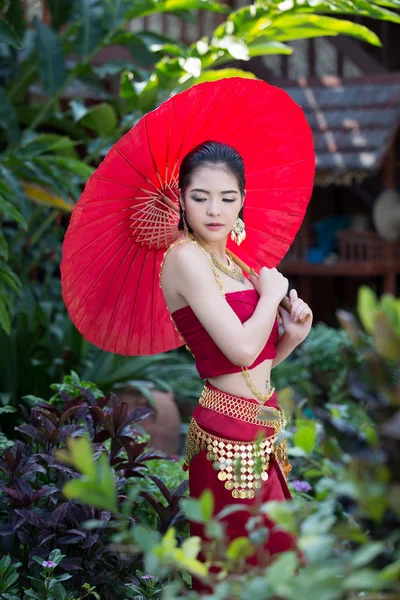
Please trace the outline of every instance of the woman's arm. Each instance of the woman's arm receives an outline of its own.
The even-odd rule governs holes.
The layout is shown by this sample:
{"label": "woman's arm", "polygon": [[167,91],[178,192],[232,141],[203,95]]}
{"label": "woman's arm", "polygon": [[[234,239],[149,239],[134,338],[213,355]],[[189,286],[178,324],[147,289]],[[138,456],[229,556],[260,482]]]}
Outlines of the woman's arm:
{"label": "woman's arm", "polygon": [[277,344],[276,349],[277,354],[272,363],[272,368],[276,367],[280,363],[290,355],[297,346],[301,343],[300,340],[296,339],[285,331],[280,337]]}
{"label": "woman's arm", "polygon": [[174,291],[179,293],[190,306],[197,317],[222,352],[235,364],[243,366],[250,366],[254,361],[261,351],[270,335],[276,316],[277,307],[281,299],[273,294],[262,294],[253,315],[243,324],[222,295],[214,276],[207,257],[201,249],[191,244],[183,244],[172,249],[166,259],[162,273],[161,284],[164,290],[167,281],[170,289],[172,284]]}

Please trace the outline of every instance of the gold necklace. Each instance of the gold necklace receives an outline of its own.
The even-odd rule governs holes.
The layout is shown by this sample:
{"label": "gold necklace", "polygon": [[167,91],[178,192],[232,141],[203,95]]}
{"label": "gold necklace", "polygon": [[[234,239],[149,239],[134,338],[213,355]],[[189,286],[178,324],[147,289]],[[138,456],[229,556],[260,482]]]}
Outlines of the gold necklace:
{"label": "gold necklace", "polygon": [[[233,279],[245,284],[246,280],[239,266],[234,262],[232,267],[228,267],[221,262],[212,252],[209,252],[213,263],[219,270],[227,275]],[[230,258],[226,255],[229,262],[230,262]]]}
{"label": "gold necklace", "polygon": [[[182,239],[170,245],[168,249],[164,253],[160,267],[159,280],[159,284],[161,288],[161,275],[163,266],[167,255],[172,248],[182,243],[189,242],[196,244],[199,247],[208,255],[211,268],[215,277],[217,284],[223,297],[225,298],[225,293],[222,280],[215,269],[212,262],[210,254],[202,244],[198,242],[192,234],[190,234]],[[272,396],[276,389],[271,386],[267,394],[260,392],[251,380],[250,373],[247,367],[241,365],[241,371],[247,385],[261,404],[266,404],[267,402]],[[189,347],[180,333],[170,313],[170,318],[176,331],[188,350],[192,355],[195,358]]]}

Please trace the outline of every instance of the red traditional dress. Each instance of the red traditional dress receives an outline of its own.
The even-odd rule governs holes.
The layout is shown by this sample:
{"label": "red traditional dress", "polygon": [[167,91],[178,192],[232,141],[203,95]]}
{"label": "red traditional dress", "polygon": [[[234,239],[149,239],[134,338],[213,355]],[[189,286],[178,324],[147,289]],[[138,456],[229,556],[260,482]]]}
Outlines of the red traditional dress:
{"label": "red traditional dress", "polygon": [[[215,500],[214,515],[227,505],[236,503],[252,505],[259,489],[262,502],[292,499],[286,481],[286,477],[291,468],[287,459],[285,442],[277,443],[277,438],[286,423],[279,405],[276,391],[272,387],[266,404],[261,404],[256,400],[229,394],[208,383],[207,378],[242,371],[241,367],[234,364],[225,356],[199,321],[189,305],[171,312],[171,317],[179,333],[194,357],[200,377],[207,380],[189,426],[186,444],[185,465],[189,470],[190,497],[199,497],[206,488],[212,490]],[[259,296],[255,288],[224,293],[221,280],[210,262],[222,294],[242,323],[251,317],[257,305]],[[295,539],[287,533],[277,529],[269,519],[264,518],[270,534],[265,544],[265,558],[295,547]],[[227,534],[230,540],[240,536],[247,536],[246,523],[249,517],[249,512],[241,511],[224,518]],[[277,316],[268,340],[250,369],[267,359],[275,358],[279,336]],[[197,535],[205,539],[202,525],[191,522],[191,535]],[[204,586],[194,578],[193,589],[204,590]],[[257,564],[257,556],[248,558],[249,563]],[[183,239],[176,244],[180,244],[191,240]],[[163,263],[173,243],[165,253]]]}

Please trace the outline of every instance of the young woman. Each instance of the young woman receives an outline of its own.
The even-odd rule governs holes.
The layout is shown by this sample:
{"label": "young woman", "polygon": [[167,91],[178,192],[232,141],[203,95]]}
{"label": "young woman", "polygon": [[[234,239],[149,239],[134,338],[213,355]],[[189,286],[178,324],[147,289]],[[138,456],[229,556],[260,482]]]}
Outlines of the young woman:
{"label": "young woman", "polygon": [[[211,140],[194,148],[182,161],[179,176],[181,218],[179,224],[182,235],[165,253],[160,273],[160,284],[172,319],[186,346],[193,354],[200,377],[206,380],[202,394],[193,414],[187,438],[185,462],[189,469],[190,495],[198,498],[206,487],[212,490],[215,500],[215,514],[227,505],[237,502],[247,504],[292,498],[285,479],[290,468],[283,443],[277,444],[275,440],[286,424],[274,389],[270,383],[271,369],[287,357],[308,334],[312,319],[311,309],[297,295],[295,289],[290,292],[291,314],[278,306],[288,291],[288,280],[275,268],[262,267],[258,276],[245,278],[240,268],[229,259],[225,251],[228,237],[233,229],[238,244],[244,236],[245,180],[243,159],[234,148]],[[265,520],[270,530],[262,560],[267,563],[270,556],[294,546],[294,538],[282,531],[274,530],[272,522]],[[249,512],[240,511],[224,519],[229,539],[247,535],[246,524]],[[205,538],[202,526],[192,523],[191,533]],[[285,333],[279,338],[279,313]],[[259,563],[260,557],[252,556],[248,562]],[[193,589],[201,589],[201,585],[195,581]]]}

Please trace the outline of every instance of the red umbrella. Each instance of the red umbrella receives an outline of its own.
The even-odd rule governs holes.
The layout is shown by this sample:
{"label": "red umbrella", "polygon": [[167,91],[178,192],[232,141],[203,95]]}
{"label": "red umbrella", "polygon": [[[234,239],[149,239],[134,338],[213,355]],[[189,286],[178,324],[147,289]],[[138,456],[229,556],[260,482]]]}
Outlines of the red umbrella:
{"label": "red umbrella", "polygon": [[301,108],[285,92],[262,81],[237,77],[199,84],[173,97],[145,116],[112,147],[103,161],[87,182],[84,192],[74,208],[64,242],[61,269],[63,297],[72,321],[85,338],[104,350],[126,355],[146,355],[159,353],[183,345],[174,329],[159,284],[159,269],[163,253],[178,235],[179,206],[177,178],[181,159],[196,145],[209,139],[233,145],[244,158],[246,181],[245,217],[247,236],[239,247],[228,238],[227,247],[253,268],[277,266],[288,250],[301,224],[312,192],[315,164],[312,135]]}

